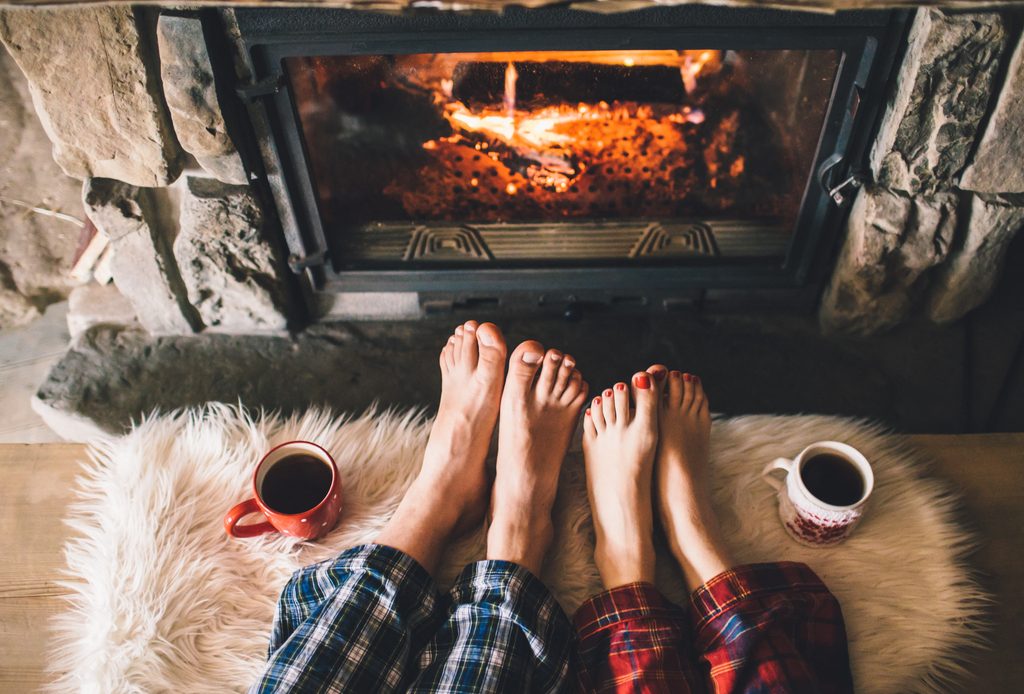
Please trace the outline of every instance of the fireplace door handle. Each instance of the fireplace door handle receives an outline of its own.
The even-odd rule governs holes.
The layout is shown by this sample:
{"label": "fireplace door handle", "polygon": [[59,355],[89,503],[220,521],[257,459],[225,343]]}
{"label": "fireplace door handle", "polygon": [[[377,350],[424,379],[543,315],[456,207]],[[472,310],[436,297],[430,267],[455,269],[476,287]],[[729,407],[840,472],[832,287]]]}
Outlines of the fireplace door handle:
{"label": "fireplace door handle", "polygon": [[853,171],[844,179],[837,183],[833,183],[833,174],[837,171],[841,170],[841,166],[845,163],[845,155],[837,152],[825,159],[819,167],[817,172],[820,185],[838,207],[843,207],[852,199],[851,193],[861,187],[869,179],[866,175],[857,171]]}

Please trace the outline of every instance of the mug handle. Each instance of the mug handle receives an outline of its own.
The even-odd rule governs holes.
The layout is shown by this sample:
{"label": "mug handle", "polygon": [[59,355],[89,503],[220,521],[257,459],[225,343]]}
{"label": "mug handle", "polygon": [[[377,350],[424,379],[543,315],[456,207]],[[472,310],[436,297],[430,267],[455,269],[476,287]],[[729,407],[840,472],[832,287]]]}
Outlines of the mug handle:
{"label": "mug handle", "polygon": [[230,536],[238,538],[246,538],[261,535],[277,529],[268,521],[256,524],[238,525],[239,521],[245,516],[254,513],[263,514],[253,497],[232,507],[224,518],[224,529]]}
{"label": "mug handle", "polygon": [[764,480],[777,491],[781,490],[784,483],[780,480],[771,476],[771,473],[779,470],[783,470],[788,474],[792,467],[794,461],[786,458],[778,458],[766,465],[761,474]]}

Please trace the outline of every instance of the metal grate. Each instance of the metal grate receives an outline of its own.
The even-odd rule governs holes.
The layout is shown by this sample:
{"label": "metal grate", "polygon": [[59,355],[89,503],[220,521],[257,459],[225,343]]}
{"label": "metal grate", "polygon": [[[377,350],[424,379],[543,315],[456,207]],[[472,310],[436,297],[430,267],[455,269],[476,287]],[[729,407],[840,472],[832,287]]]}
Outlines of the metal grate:
{"label": "metal grate", "polygon": [[782,258],[791,235],[784,227],[741,220],[716,221],[609,221],[588,223],[486,224],[475,225],[388,223],[375,223],[348,230],[341,251],[341,264],[352,268],[362,265],[456,263],[475,265],[505,262],[554,261],[588,262],[618,260],[636,261],[731,257]]}

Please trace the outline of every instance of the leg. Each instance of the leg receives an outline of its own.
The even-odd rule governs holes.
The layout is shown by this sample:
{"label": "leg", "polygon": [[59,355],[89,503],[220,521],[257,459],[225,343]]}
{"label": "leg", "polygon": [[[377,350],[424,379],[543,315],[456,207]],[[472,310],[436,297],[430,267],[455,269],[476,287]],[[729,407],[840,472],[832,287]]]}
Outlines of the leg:
{"label": "leg", "polygon": [[374,544],[345,551],[338,559],[305,568],[294,576],[281,595],[272,636],[268,666],[255,691],[390,691],[404,688],[415,674],[409,664],[443,620],[444,609],[431,577],[448,539],[481,520],[486,505],[488,488],[485,457],[498,412],[505,355],[504,341],[496,326],[470,321],[458,328],[441,353],[442,391],[440,406],[424,454],[421,471]]}
{"label": "leg", "polygon": [[649,370],[658,385],[660,441],[655,470],[659,513],[673,554],[678,561],[693,592],[691,600],[696,631],[696,648],[706,669],[710,690],[717,692],[762,691],[852,692],[844,622],[839,604],[816,575],[805,565],[786,562],[735,567],[723,542],[710,499],[710,475],[709,448],[711,424],[708,401],[699,378],[655,365]]}
{"label": "leg", "polygon": [[568,676],[571,629],[561,608],[537,577],[553,533],[551,515],[560,469],[587,390],[571,358],[553,350],[546,353],[538,343],[530,341],[519,346],[511,356],[507,382],[502,396],[497,467],[492,502],[492,517],[487,539],[487,560],[467,566],[451,591],[452,607],[448,618],[418,659],[422,669],[410,690],[420,692],[456,692],[555,691],[565,686]]}
{"label": "leg", "polygon": [[652,477],[657,440],[658,400],[648,373],[638,373],[632,379],[635,410],[630,408],[630,395],[625,383],[618,383],[593,401],[585,417],[584,448],[588,490],[596,534],[595,559],[606,591],[585,602],[574,617],[578,633],[578,684],[583,691],[613,692],[617,691],[700,692],[703,684],[693,665],[685,612],[668,602],[654,587],[655,553],[653,539]]}

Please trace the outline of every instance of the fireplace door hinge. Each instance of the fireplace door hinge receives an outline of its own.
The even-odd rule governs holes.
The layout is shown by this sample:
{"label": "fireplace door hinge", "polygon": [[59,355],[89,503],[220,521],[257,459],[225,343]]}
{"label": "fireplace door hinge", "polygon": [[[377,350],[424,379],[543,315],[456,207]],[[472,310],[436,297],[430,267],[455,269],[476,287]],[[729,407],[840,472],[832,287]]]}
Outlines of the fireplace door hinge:
{"label": "fireplace door hinge", "polygon": [[320,250],[308,255],[302,256],[295,254],[289,255],[287,262],[289,267],[294,274],[300,274],[307,269],[324,265],[326,261],[327,254],[325,250]]}
{"label": "fireplace door hinge", "polygon": [[282,74],[275,74],[249,85],[237,87],[236,92],[240,98],[248,102],[253,102],[260,98],[277,95],[285,82]]}
{"label": "fireplace door hinge", "polygon": [[852,198],[853,193],[869,180],[869,176],[863,172],[854,170],[850,172],[848,176],[837,183],[834,180],[836,171],[842,171],[842,166],[845,162],[845,156],[840,153],[835,153],[822,162],[818,169],[819,182],[837,207],[844,207]]}

